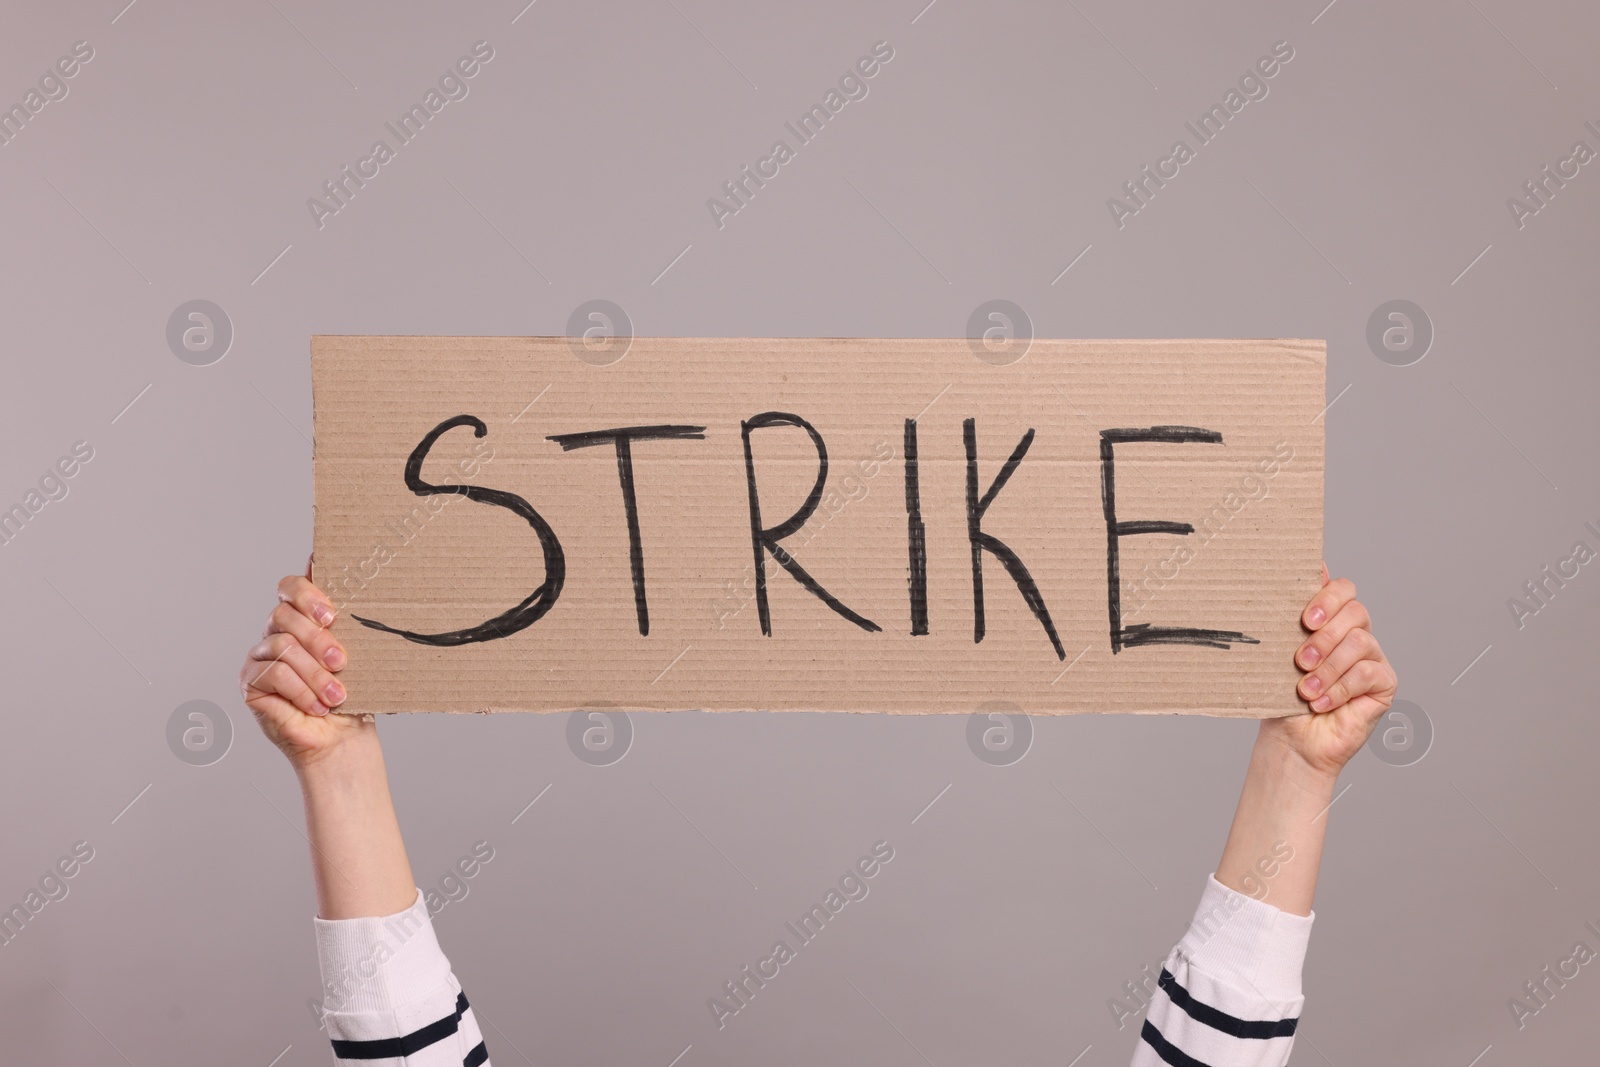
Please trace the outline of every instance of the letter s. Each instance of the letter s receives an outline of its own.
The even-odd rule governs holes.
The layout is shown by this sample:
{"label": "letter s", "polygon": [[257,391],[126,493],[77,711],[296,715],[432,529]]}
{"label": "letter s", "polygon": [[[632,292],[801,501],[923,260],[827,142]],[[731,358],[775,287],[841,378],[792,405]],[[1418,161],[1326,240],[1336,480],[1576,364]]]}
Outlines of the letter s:
{"label": "letter s", "polygon": [[80,40],[73,45],[71,54],[82,62],[86,63],[93,59],[95,55],[93,47],[85,40]]}
{"label": "letter s", "polygon": [[871,852],[881,863],[888,863],[894,858],[895,854],[894,849],[889,845],[887,841],[879,841],[873,845]]}
{"label": "letter s", "polygon": [[1284,63],[1291,61],[1295,57],[1295,52],[1292,46],[1285,40],[1281,40],[1275,43],[1271,51],[1272,55]]}
{"label": "letter s", "polygon": [[368,627],[397,635],[417,643],[436,646],[454,646],[508,637],[541,619],[557,601],[564,585],[564,552],[552,527],[525,499],[512,493],[466,484],[432,485],[423,481],[420,476],[423,463],[436,440],[449,430],[464,425],[472,425],[476,438],[487,435],[486,424],[472,415],[458,415],[441,423],[427,434],[409,456],[404,476],[406,486],[417,496],[444,494],[462,495],[473,501],[504,507],[526,520],[539,537],[544,559],[545,581],[513,608],[476,626],[437,634],[424,634],[395,627],[351,614],[351,618]]}
{"label": "letter s", "polygon": [[882,63],[886,63],[892,60],[895,54],[893,47],[885,40],[880,40],[874,44],[871,54],[879,59]]}

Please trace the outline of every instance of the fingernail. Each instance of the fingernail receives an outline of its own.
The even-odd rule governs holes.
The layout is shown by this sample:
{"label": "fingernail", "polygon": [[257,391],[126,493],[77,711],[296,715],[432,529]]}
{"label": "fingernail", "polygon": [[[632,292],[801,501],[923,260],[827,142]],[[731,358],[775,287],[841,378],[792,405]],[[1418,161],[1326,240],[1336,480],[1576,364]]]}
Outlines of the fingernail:
{"label": "fingernail", "polygon": [[329,714],[329,708],[320,703],[314,703],[314,704],[311,714],[318,716],[324,716]]}
{"label": "fingernail", "polygon": [[1322,683],[1320,679],[1314,675],[1306,678],[1302,686],[1308,694],[1314,695],[1321,691],[1322,687]]}
{"label": "fingernail", "polygon": [[344,689],[338,682],[329,682],[323,690],[324,700],[329,707],[336,706],[343,702],[346,696]]}
{"label": "fingernail", "polygon": [[332,669],[338,669],[344,664],[344,654],[340,648],[336,646],[329,648],[324,655],[325,664]]}
{"label": "fingernail", "polygon": [[1330,698],[1324,695],[1311,703],[1310,707],[1315,712],[1322,712],[1328,709],[1330,702]]}
{"label": "fingernail", "polygon": [[1308,625],[1314,628],[1321,625],[1325,620],[1326,616],[1324,610],[1320,607],[1312,607],[1307,614],[1307,619]]}
{"label": "fingernail", "polygon": [[317,603],[312,606],[312,613],[315,620],[322,626],[327,626],[331,624],[334,618],[334,614],[332,610],[324,604]]}
{"label": "fingernail", "polygon": [[1303,649],[1302,656],[1302,662],[1308,667],[1315,666],[1322,658],[1319,650],[1314,646],[1307,646]]}

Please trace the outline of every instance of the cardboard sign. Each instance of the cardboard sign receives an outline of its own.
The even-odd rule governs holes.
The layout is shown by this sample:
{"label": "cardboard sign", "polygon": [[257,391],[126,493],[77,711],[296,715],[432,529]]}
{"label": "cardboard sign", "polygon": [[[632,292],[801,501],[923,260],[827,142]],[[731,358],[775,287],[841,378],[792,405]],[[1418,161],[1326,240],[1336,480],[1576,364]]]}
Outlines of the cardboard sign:
{"label": "cardboard sign", "polygon": [[1035,341],[1020,361],[996,366],[966,339],[637,339],[615,363],[593,361],[580,338],[324,337],[312,338],[315,423],[315,579],[340,609],[335,628],[350,653],[345,712],[741,709],[970,713],[995,701],[1026,713],[1159,712],[1265,717],[1301,712],[1292,655],[1303,637],[1298,615],[1320,584],[1325,343],[1299,340]]}

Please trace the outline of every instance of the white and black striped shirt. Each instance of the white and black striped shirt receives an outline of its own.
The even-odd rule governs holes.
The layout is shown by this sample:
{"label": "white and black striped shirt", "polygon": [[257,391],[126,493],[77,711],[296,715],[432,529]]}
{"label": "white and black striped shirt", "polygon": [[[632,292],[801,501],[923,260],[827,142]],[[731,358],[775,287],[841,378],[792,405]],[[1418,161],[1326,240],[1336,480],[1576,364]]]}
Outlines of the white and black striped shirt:
{"label": "white and black striped shirt", "polygon": [[420,892],[413,907],[394,916],[333,921],[315,919],[324,990],[322,1020],[331,1040],[336,1064],[380,1067],[487,1067],[488,1053],[471,1006],[439,946]]}
{"label": "white and black striped shirt", "polygon": [[1193,922],[1166,960],[1157,987],[1151,999],[1131,1067],[1282,1067],[1287,1063],[1302,1006],[1301,971],[1314,916],[1295,916],[1233,891],[1209,877]]}
{"label": "white and black striped shirt", "polygon": [[[1282,1067],[1287,1062],[1302,1005],[1301,970],[1313,917],[1295,916],[1225,888],[1210,877],[1189,931],[1168,956],[1145,1018],[1131,1067]],[[324,1019],[337,1064],[374,1067],[483,1067],[490,1060],[472,1009],[439,946],[420,895],[409,910],[390,917],[315,922],[324,986]]]}

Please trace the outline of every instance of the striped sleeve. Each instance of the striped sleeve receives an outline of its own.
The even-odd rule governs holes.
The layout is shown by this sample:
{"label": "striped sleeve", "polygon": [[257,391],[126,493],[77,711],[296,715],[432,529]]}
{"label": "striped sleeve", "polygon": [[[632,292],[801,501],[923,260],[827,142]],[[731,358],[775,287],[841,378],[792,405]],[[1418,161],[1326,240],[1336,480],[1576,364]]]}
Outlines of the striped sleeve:
{"label": "striped sleeve", "polygon": [[1301,972],[1314,915],[1298,917],[1223,887],[1213,876],[1208,882],[1192,924],[1166,960],[1132,1060],[1132,1067],[1284,1067],[1288,1060],[1303,1003]]}
{"label": "striped sleeve", "polygon": [[436,939],[421,892],[412,908],[392,916],[343,920],[314,919],[323,985],[322,1020],[337,1064],[369,1067],[483,1067],[488,1064],[488,1053],[473,1012]]}

